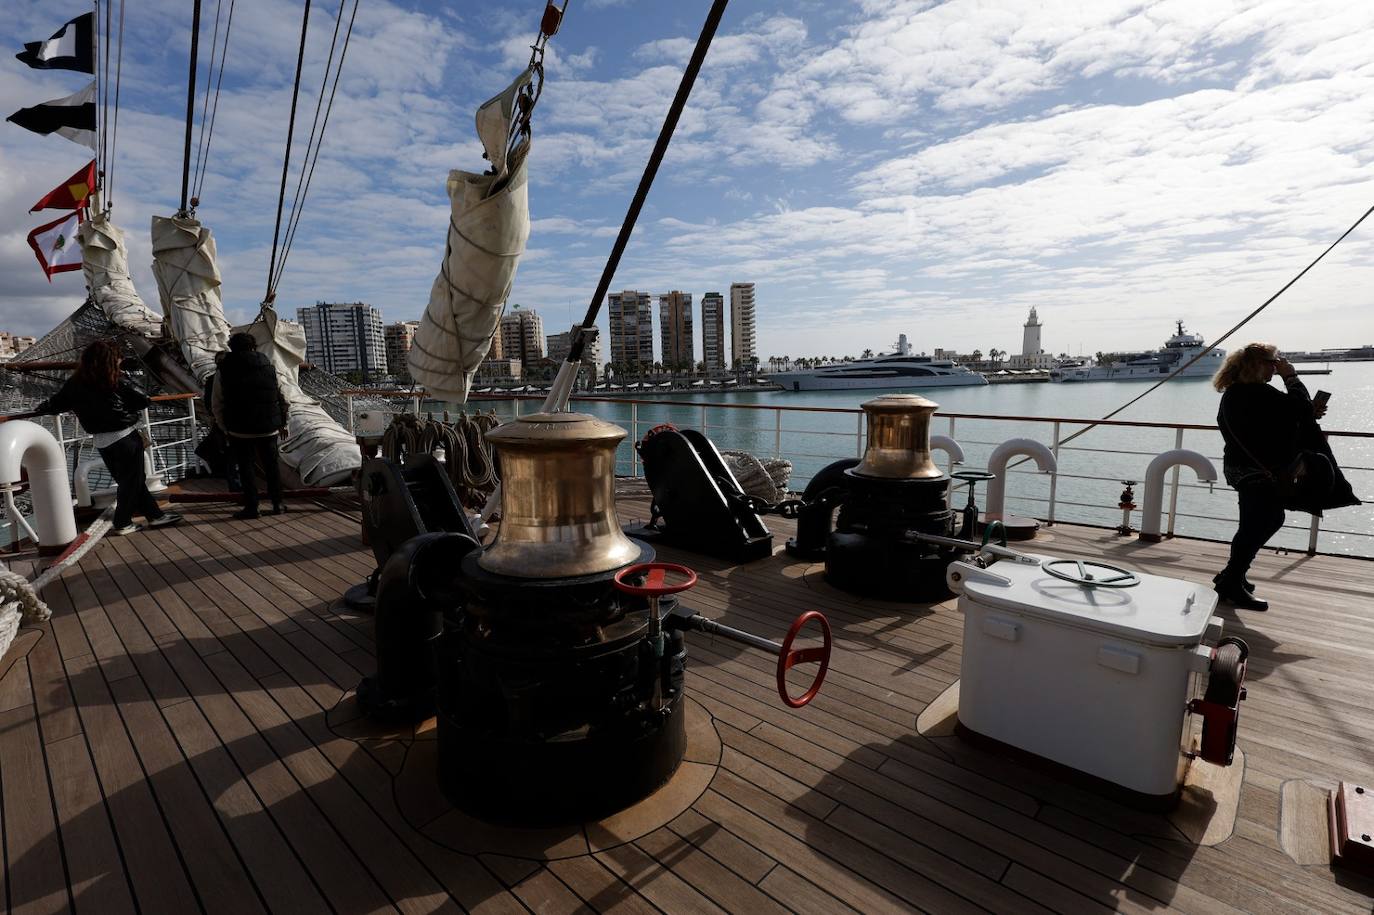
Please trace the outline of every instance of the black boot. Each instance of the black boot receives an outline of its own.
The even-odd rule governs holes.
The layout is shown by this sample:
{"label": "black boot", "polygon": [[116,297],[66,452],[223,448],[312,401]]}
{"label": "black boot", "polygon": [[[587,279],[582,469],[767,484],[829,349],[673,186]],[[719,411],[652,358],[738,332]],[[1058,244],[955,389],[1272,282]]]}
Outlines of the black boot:
{"label": "black boot", "polygon": [[1258,611],[1268,610],[1268,602],[1254,596],[1254,586],[1243,576],[1234,576],[1224,570],[1214,578],[1214,587],[1221,601],[1229,603],[1237,608]]}

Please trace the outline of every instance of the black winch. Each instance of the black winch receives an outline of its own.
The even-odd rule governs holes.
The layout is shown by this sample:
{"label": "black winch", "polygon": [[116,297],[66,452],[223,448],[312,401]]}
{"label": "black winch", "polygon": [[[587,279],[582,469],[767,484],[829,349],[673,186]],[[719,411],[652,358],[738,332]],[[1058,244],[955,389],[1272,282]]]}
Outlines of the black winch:
{"label": "black winch", "polygon": [[[370,679],[372,706],[380,714],[408,707],[417,721],[430,713],[424,702],[388,703],[381,684],[402,682],[408,690],[430,676],[437,723],[439,781],[451,803],[481,818],[527,824],[584,820],[621,809],[650,794],[673,776],[686,750],[684,683],[687,629],[706,631],[779,655],[779,685],[787,704],[800,708],[814,696],[828,664],[830,633],[822,616],[826,647],[793,651],[790,644],[812,613],[799,618],[783,645],[715,623],[683,607],[673,595],[695,583],[694,572],[654,561],[653,547],[622,534],[614,503],[615,450],[626,432],[610,423],[577,413],[529,414],[488,433],[502,466],[501,523],[495,540],[483,550],[461,534],[428,534],[409,542],[390,559],[378,597],[378,677]],[[820,661],[820,674],[811,690],[799,699],[788,697],[783,680],[790,666]],[[423,671],[418,675],[387,673],[383,665]],[[389,565],[408,563],[404,576]],[[669,572],[684,580],[669,584]]]}

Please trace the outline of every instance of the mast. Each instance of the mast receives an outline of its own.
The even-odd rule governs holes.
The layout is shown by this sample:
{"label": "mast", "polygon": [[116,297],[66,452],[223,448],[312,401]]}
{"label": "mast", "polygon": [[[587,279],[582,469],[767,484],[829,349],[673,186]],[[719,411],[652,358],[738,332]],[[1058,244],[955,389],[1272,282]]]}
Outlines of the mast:
{"label": "mast", "polygon": [[201,11],[201,0],[193,0],[193,18],[190,50],[183,165],[180,206],[178,215],[185,215],[188,211],[188,193],[195,93],[198,57],[198,41]]}

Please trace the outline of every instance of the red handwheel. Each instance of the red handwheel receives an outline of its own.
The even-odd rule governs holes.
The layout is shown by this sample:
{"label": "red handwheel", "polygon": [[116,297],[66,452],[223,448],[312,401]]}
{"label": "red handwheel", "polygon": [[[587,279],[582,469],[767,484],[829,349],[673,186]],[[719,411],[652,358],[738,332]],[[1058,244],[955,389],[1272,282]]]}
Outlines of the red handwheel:
{"label": "red handwheel", "polygon": [[[687,590],[694,586],[697,581],[697,575],[693,570],[683,565],[663,562],[636,564],[623,569],[614,576],[615,587],[625,593],[637,596],[656,598]],[[642,574],[647,575],[643,585],[631,584],[626,580]],[[683,581],[671,584],[667,582],[668,573],[683,576]]]}
{"label": "red handwheel", "polygon": [[[783,641],[777,668],[777,684],[780,697],[785,704],[794,709],[804,707],[812,701],[820,690],[828,669],[832,647],[832,633],[827,619],[821,612],[812,610],[799,615],[793,623]],[[787,691],[786,672],[799,663],[819,662],[819,670],[810,688],[801,696],[794,699]],[[813,619],[819,621],[824,642],[821,647],[793,650],[791,646],[803,627]]]}

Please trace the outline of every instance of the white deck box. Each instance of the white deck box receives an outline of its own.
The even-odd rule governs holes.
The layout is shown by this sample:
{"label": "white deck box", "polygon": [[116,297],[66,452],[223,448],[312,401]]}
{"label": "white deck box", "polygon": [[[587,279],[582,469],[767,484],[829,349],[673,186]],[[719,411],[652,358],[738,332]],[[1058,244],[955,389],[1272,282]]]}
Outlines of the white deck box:
{"label": "white deck box", "polygon": [[1037,564],[1001,560],[984,569],[964,561],[950,564],[948,578],[965,618],[958,716],[961,729],[1101,779],[1149,802],[1167,803],[1177,796],[1186,769],[1193,676],[1207,670],[1211,645],[1221,636],[1221,620],[1212,616],[1217,597],[1209,588],[1181,580],[1139,574],[1140,584],[1129,588],[1087,587],[1054,577]]}

